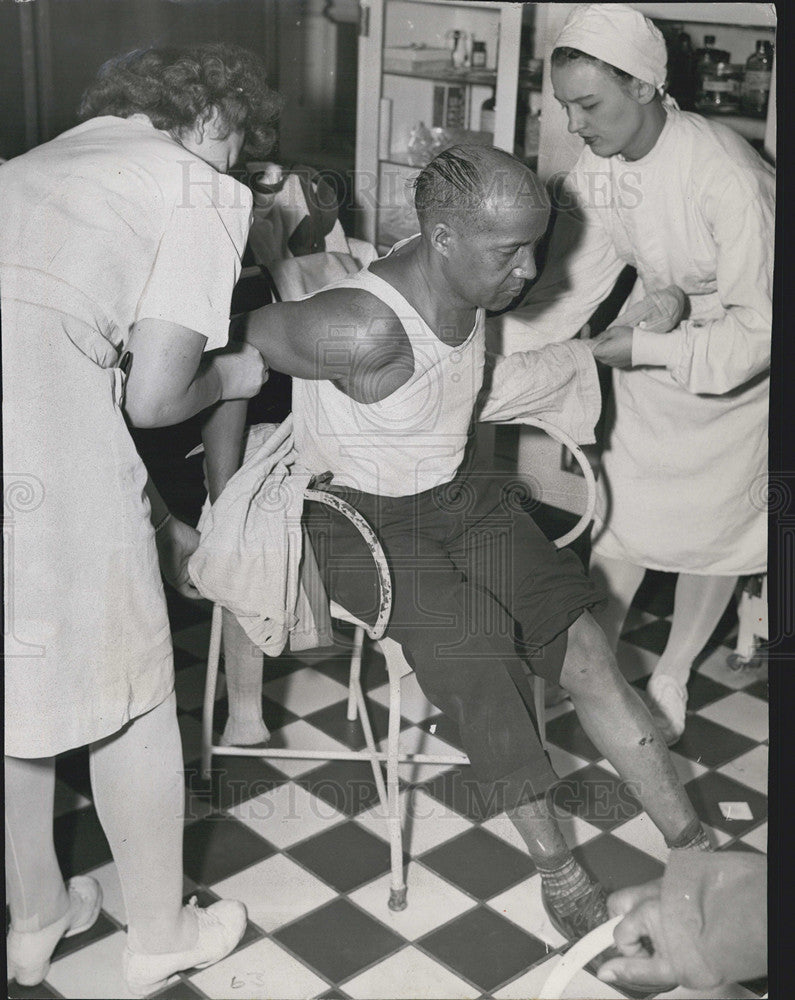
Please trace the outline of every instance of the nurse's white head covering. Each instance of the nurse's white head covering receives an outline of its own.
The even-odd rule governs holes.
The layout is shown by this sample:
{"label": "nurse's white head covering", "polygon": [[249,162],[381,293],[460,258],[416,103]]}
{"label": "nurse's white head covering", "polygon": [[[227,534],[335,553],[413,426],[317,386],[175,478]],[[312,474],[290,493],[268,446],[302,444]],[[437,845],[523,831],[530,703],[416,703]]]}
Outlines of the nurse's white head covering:
{"label": "nurse's white head covering", "polygon": [[579,50],[628,73],[639,80],[652,84],[663,97],[667,72],[667,53],[664,38],[658,28],[637,10],[621,3],[579,4],[568,17],[554,47],[568,47]]}

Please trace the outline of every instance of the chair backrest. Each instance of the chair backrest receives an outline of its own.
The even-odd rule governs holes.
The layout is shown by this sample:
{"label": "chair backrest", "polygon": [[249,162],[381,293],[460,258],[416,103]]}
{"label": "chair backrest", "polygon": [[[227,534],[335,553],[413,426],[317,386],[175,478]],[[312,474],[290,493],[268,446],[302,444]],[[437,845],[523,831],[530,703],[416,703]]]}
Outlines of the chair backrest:
{"label": "chair backrest", "polygon": [[382,638],[386,630],[391,613],[392,603],[392,580],[384,551],[378,538],[367,520],[352,506],[334,493],[313,488],[307,488],[304,492],[304,499],[320,503],[336,511],[351,522],[362,537],[369,550],[375,565],[379,590],[379,607],[375,622],[371,625],[352,617],[337,605],[332,607],[332,617],[345,618],[364,628],[371,639],[376,640]]}
{"label": "chair backrest", "polygon": [[541,418],[521,417],[508,421],[504,424],[513,424],[536,427],[542,430],[569,450],[575,459],[582,472],[585,484],[586,494],[584,509],[576,524],[569,530],[553,541],[558,548],[568,545],[582,534],[592,521],[596,502],[596,485],[594,473],[588,458],[576,442],[565,432]]}

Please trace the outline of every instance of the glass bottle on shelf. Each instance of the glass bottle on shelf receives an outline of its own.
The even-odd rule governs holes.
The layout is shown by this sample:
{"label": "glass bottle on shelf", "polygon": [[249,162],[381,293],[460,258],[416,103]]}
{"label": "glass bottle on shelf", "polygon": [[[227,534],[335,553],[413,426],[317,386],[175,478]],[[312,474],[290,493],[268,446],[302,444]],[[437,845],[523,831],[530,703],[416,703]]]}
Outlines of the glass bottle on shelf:
{"label": "glass bottle on shelf", "polygon": [[694,80],[695,102],[697,109],[702,99],[702,84],[705,73],[711,73],[715,65],[721,62],[730,63],[730,53],[726,51],[715,48],[715,35],[704,35],[704,46],[696,51],[694,65]]}
{"label": "glass bottle on shelf", "polygon": [[514,154],[520,158],[524,159],[531,167],[535,167],[539,150],[540,128],[541,94],[527,87],[522,87],[521,82],[517,96],[516,119],[514,135]]}
{"label": "glass bottle on shelf", "polygon": [[487,61],[487,53],[485,41],[473,40],[472,44],[471,65],[473,69],[485,69]]}
{"label": "glass bottle on shelf", "polygon": [[540,119],[541,111],[536,111],[528,110],[525,123],[525,127],[523,156],[526,161],[537,161],[539,153],[540,133]]}
{"label": "glass bottle on shelf", "polygon": [[771,42],[759,39],[756,43],[756,51],[747,59],[741,93],[741,107],[746,114],[756,117],[766,117],[771,81],[773,57],[773,48]]}
{"label": "glass bottle on shelf", "polygon": [[470,56],[469,45],[470,39],[469,34],[465,31],[455,29],[447,32],[447,38],[452,41],[451,50],[451,60],[452,66],[456,69],[461,69],[468,68],[470,61]]}
{"label": "glass bottle on shelf", "polygon": [[726,62],[718,62],[702,69],[701,87],[696,105],[696,109],[700,112],[709,114],[720,113],[738,113],[740,105],[740,88],[742,67]]}

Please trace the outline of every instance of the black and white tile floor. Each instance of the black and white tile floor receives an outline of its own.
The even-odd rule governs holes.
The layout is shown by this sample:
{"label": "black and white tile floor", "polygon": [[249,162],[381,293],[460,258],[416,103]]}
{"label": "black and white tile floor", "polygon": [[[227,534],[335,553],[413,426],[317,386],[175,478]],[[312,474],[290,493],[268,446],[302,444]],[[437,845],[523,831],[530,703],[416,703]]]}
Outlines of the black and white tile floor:
{"label": "black and white tile floor", "polygon": [[[249,927],[236,953],[213,967],[176,976],[161,996],[177,998],[482,998],[505,1000],[535,996],[563,942],[543,914],[539,878],[508,818],[477,794],[464,769],[404,765],[403,771],[410,906],[399,914],[387,909],[389,858],[386,825],[367,763],[215,758],[216,780],[211,794],[199,779],[200,711],[209,625],[208,605],[171,600],[188,801],[185,834],[185,892],[205,903],[219,896],[240,898],[248,907]],[[691,678],[687,729],[673,753],[674,763],[717,848],[766,852],[768,714],[766,672],[733,673],[725,664],[732,638],[724,626],[721,642],[703,653]],[[611,890],[660,876],[666,854],[661,836],[582,731],[568,701],[549,710],[550,755],[563,781],[557,799],[563,829],[582,863]],[[104,909],[93,930],[60,943],[45,984],[29,990],[9,983],[11,997],[121,998],[127,995],[120,973],[126,916],[114,865],[91,801],[85,752],[64,755],[58,766],[56,836],[65,875],[91,872],[104,886]],[[363,745],[360,727],[345,721],[347,658],[342,648],[318,651],[299,660],[288,656],[266,662],[265,715],[276,745]],[[669,626],[670,580],[657,574],[660,587],[643,587],[621,643],[620,662],[630,681],[642,689],[663,646]],[[445,750],[458,739],[409,676],[404,683],[403,736],[406,745]],[[375,729],[385,736],[387,693],[384,671],[374,654],[365,667]],[[623,995],[584,972],[570,986],[570,997],[609,998]],[[756,997],[766,993],[765,981],[713,990],[708,997]],[[226,708],[221,687],[215,725],[222,725]],[[706,997],[680,988],[666,997]],[[727,817],[720,803],[743,803]]]}

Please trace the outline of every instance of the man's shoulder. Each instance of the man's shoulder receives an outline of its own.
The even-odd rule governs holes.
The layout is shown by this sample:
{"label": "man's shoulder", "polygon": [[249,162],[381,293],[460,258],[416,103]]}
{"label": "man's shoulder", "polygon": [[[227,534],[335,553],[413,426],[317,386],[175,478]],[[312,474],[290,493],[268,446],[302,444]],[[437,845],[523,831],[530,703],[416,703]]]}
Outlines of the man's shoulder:
{"label": "man's shoulder", "polygon": [[394,309],[373,292],[361,287],[341,286],[333,286],[316,293],[310,300],[330,321],[349,328],[355,326],[360,334],[378,330],[382,337],[385,332],[392,332],[397,336],[405,336],[404,326]]}

